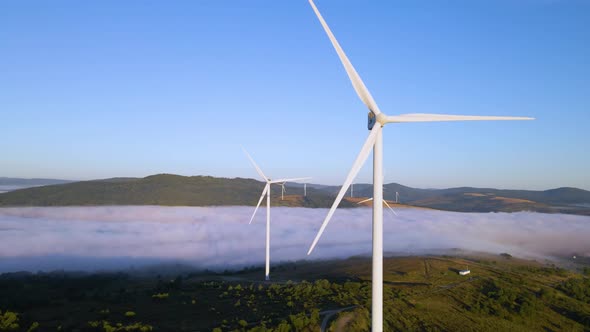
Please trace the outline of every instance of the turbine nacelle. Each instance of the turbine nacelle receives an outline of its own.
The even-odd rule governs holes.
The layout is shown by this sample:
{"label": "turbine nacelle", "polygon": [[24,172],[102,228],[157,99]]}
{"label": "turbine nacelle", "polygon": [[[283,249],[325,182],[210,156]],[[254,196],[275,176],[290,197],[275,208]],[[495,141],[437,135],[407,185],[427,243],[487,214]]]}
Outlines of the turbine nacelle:
{"label": "turbine nacelle", "polygon": [[372,130],[374,126],[377,122],[377,118],[375,114],[371,111],[369,111],[368,114],[368,126],[367,124],[368,130]]}
{"label": "turbine nacelle", "polygon": [[389,122],[388,120],[388,116],[382,112],[378,113],[372,112],[374,111],[369,111],[368,114],[368,130],[372,130],[375,124],[379,123],[382,127]]}

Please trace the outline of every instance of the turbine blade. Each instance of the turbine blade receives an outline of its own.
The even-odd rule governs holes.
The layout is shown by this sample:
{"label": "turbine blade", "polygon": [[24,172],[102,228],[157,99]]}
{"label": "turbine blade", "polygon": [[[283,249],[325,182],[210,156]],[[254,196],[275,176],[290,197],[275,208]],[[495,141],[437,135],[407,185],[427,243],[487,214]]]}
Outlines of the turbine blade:
{"label": "turbine blade", "polygon": [[387,122],[394,123],[417,122],[429,122],[452,121],[487,121],[510,120],[534,120],[534,118],[526,117],[497,116],[482,116],[460,115],[432,114],[428,114],[417,113],[413,114],[404,114],[396,116],[387,116]]}
{"label": "turbine blade", "polygon": [[258,203],[250,220],[249,225],[252,222],[255,215],[263,199],[269,188],[269,184],[266,184],[261,196]]}
{"label": "turbine blade", "polygon": [[242,149],[253,165],[260,176],[267,182],[268,182],[268,178],[266,177],[262,171],[258,166],[250,155],[246,150],[246,149],[242,147]]}
{"label": "turbine blade", "polygon": [[273,184],[277,183],[286,182],[293,182],[305,180],[311,179],[311,177],[306,177],[302,178],[297,178],[281,179],[270,181],[269,183]]}
{"label": "turbine blade", "polygon": [[376,115],[381,112],[367,88],[349,60],[333,34],[312,0],[309,0],[310,4],[329,38],[341,61],[357,94],[364,104]]}
{"label": "turbine blade", "polygon": [[375,142],[378,134],[383,128],[379,125],[375,125],[371,131],[361,150],[354,163],[331,208],[313,242],[307,254],[311,254],[335,211],[353,181],[368,157]]}
{"label": "turbine blade", "polygon": [[391,212],[393,212],[393,214],[397,216],[397,214],[391,207],[387,202],[386,200],[383,200],[384,204],[388,207]]}
{"label": "turbine blade", "polygon": [[371,198],[370,198],[357,202],[357,204],[360,204],[373,200],[372,196]]}

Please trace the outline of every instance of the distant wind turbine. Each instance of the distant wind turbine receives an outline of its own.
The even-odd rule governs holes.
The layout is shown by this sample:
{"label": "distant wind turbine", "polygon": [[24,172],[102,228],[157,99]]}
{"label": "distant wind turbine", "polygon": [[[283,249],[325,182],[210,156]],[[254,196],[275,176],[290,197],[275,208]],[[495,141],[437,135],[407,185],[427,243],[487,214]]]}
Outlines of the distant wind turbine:
{"label": "distant wind turbine", "polygon": [[281,189],[281,200],[284,200],[284,195],[286,192],[285,186],[285,182],[281,182],[283,183],[280,183]]}
{"label": "distant wind turbine", "polygon": [[[387,200],[384,199],[383,201],[384,205],[386,205],[393,214],[397,216],[397,214],[393,208],[388,204]],[[357,204],[361,204],[366,202],[374,200],[373,199],[372,197],[361,201],[357,202]]]}
{"label": "distant wind turbine", "polygon": [[[387,206],[392,213],[397,216],[397,214],[393,208],[388,204],[387,200],[383,199],[383,203]],[[357,204],[361,204],[366,202],[374,200],[373,199],[373,197],[357,202]],[[385,187],[383,189],[385,192]]]}
{"label": "distant wind turbine", "polygon": [[270,280],[269,276],[270,270],[270,193],[270,185],[279,183],[284,189],[284,184],[287,182],[292,182],[302,180],[310,179],[309,177],[303,178],[296,178],[286,179],[272,180],[264,175],[262,171],[258,166],[253,159],[244,148],[242,148],[244,152],[255,168],[258,173],[263,179],[266,183],[261,195],[258,203],[254,211],[250,220],[249,224],[251,224],[258,209],[265,195],[267,195],[267,210],[266,233],[266,257],[265,276],[265,280]]}
{"label": "distant wind turbine", "polygon": [[532,120],[532,118],[522,117],[481,116],[461,115],[429,114],[406,114],[389,116],[381,112],[373,98],[331,31],[312,0],[309,0],[310,4],[337,53],[358,96],[369,110],[368,117],[368,128],[370,132],[348,175],[309,250],[308,255],[312,252],[344,195],[366,160],[372,148],[373,150],[373,208],[372,291],[372,332],[379,332],[383,331],[383,199],[383,171],[382,128],[389,123],[432,122],[438,121],[507,120]]}

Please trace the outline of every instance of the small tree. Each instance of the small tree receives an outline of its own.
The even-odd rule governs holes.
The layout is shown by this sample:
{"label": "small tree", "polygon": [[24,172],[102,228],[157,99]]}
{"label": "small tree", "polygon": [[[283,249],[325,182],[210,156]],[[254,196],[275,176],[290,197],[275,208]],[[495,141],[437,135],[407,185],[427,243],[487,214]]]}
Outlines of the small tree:
{"label": "small tree", "polygon": [[32,332],[36,330],[39,326],[39,323],[37,322],[33,322],[27,331],[28,332]]}
{"label": "small tree", "polygon": [[14,312],[8,311],[7,311],[3,314],[2,315],[2,311],[0,311],[0,331],[9,331],[18,329],[19,327],[18,320],[19,322],[18,314]]}

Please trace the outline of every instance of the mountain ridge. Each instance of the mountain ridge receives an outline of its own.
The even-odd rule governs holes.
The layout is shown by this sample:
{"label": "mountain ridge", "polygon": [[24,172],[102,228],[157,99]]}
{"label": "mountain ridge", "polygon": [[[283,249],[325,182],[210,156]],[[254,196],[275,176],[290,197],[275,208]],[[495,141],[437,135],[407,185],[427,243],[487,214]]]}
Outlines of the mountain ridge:
{"label": "mountain ridge", "polygon": [[[0,194],[0,206],[48,206],[99,205],[164,205],[175,206],[256,205],[264,186],[263,182],[249,178],[226,178],[200,175],[196,176],[185,176],[164,173],[152,175],[142,178],[122,177],[55,184],[16,190]],[[541,191],[527,190],[463,187],[440,189],[428,189],[414,188],[395,183],[384,184],[384,198],[391,202],[395,202],[396,191],[399,193],[399,203],[421,207],[463,212],[501,212],[530,211],[590,215],[590,191],[571,187],[561,187]],[[281,200],[279,185],[273,186],[271,204],[277,206],[292,206],[329,208],[340,187],[315,184],[307,184],[307,196],[303,197],[303,183],[287,183],[285,200]],[[372,184],[357,183],[354,187],[355,197],[372,197]],[[354,207],[358,205],[351,201],[343,200],[341,207]]]}

